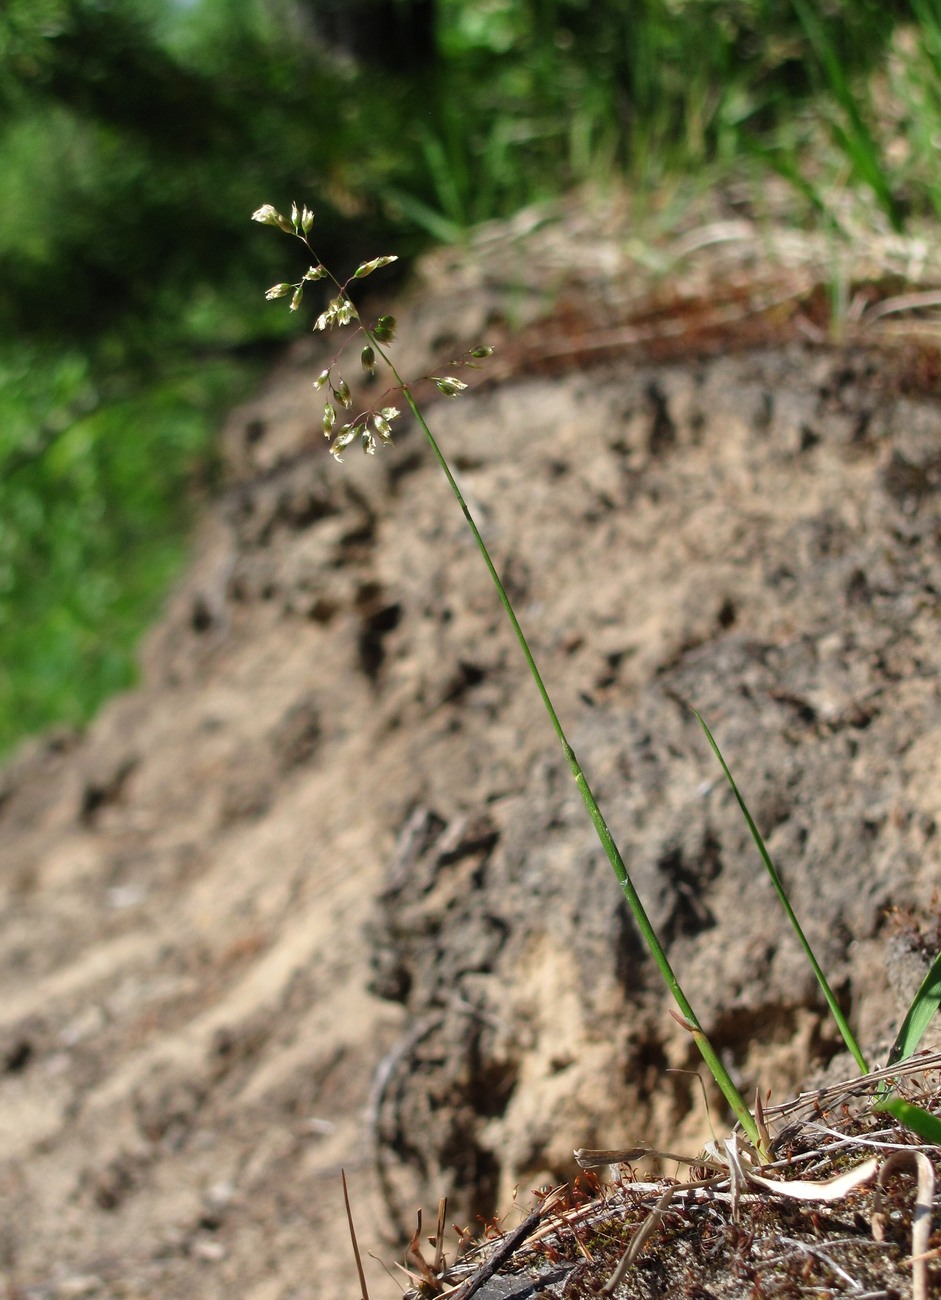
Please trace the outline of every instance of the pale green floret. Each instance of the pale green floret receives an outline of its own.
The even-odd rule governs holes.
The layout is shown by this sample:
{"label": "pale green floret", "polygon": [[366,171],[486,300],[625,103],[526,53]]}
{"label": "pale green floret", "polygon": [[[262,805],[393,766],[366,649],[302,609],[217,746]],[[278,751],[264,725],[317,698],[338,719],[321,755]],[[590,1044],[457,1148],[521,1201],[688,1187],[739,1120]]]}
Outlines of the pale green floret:
{"label": "pale green floret", "polygon": [[330,369],[324,369],[313,382],[313,388],[318,391],[324,387],[328,380],[330,375]]}
{"label": "pale green floret", "polygon": [[254,212],[251,219],[260,223],[277,227],[287,233],[294,233],[292,224],[270,204],[264,204]]}
{"label": "pale green floret", "polygon": [[375,375],[376,364],[374,348],[367,344],[363,349],[361,355],[361,362],[363,370],[366,374]]}
{"label": "pale green floret", "polygon": [[389,255],[376,258],[361,264],[354,273],[354,278],[363,278],[378,269],[398,260],[397,255]]}
{"label": "pale green floret", "polygon": [[296,311],[300,305],[303,297],[303,289],[302,284],[298,284],[294,290],[289,308],[292,311]]}
{"label": "pale green floret", "polygon": [[314,326],[314,330],[322,330],[335,324],[342,325],[348,324],[356,315],[352,302],[344,296],[331,300],[325,310],[318,318]]}
{"label": "pale green floret", "polygon": [[342,378],[338,378],[333,390],[336,397],[345,409],[350,409],[352,405],[352,397],[350,389],[346,381]]}
{"label": "pale green floret", "polygon": [[283,297],[293,289],[293,285],[286,283],[281,283],[273,286],[266,291],[265,298],[269,301]]}
{"label": "pale green floret", "polygon": [[301,216],[301,226],[305,234],[309,233],[313,223],[314,217],[314,212],[304,205]]}
{"label": "pale green floret", "polygon": [[324,436],[329,437],[334,427],[336,418],[336,411],[332,403],[328,402],[324,405],[323,418],[323,428]]}
{"label": "pale green floret", "polygon": [[326,274],[326,268],[321,265],[315,267],[311,266],[302,278],[306,281],[314,281],[322,279]]}
{"label": "pale green floret", "polygon": [[436,377],[432,376],[432,380],[439,391],[445,396],[454,397],[458,395],[467,388],[467,384],[451,376],[443,377]]}
{"label": "pale green floret", "polygon": [[491,356],[494,351],[494,347],[487,345],[479,345],[471,350],[470,357],[477,359],[484,359]]}
{"label": "pale green floret", "polygon": [[342,457],[339,453],[343,451],[357,436],[357,431],[352,424],[345,424],[341,429],[330,448],[330,453],[338,462],[342,462]]}
{"label": "pale green floret", "polygon": [[372,420],[375,430],[384,443],[391,443],[392,439],[391,434],[391,428],[387,419],[379,414],[373,414]]}

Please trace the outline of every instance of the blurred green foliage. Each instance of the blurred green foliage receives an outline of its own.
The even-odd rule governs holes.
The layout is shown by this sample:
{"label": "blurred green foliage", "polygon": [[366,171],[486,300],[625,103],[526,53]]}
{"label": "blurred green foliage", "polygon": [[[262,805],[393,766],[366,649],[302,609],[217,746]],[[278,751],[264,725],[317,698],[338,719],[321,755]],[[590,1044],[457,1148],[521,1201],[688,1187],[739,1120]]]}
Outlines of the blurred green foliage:
{"label": "blurred green foliage", "polygon": [[[133,681],[134,646],[183,559],[194,488],[212,467],[213,429],[226,405],[242,396],[288,323],[266,309],[261,290],[276,273],[275,251],[254,236],[249,217],[261,197],[349,187],[342,173],[366,136],[358,100],[347,101],[350,76],[298,39],[296,26],[263,3],[204,4],[185,9],[149,0],[10,0],[0,12],[0,459],[0,748],[55,720],[81,723],[109,693]],[[340,225],[327,206],[320,229],[332,242]],[[369,239],[364,228],[348,240],[355,247]]]}
{"label": "blurred green foliage", "polygon": [[881,205],[897,220],[896,198],[886,177],[884,158],[870,128],[873,113],[867,97],[867,75],[884,64],[887,46],[901,23],[913,21],[912,9],[941,8],[938,0],[913,0],[913,4],[834,0],[822,5],[799,0],[481,0],[438,0],[438,71],[429,113],[416,127],[425,169],[421,194],[415,182],[402,207],[437,237],[455,238],[468,224],[515,210],[523,203],[582,181],[626,174],[635,189],[652,191],[668,177],[731,167],[750,157],[790,176],[802,176],[808,121],[798,126],[803,111],[814,126],[824,117],[835,138],[840,164],[851,163],[852,180],[871,187]]}
{"label": "blurred green foliage", "polygon": [[[56,720],[79,724],[99,701],[133,681],[131,650],[140,631],[153,616],[184,555],[188,493],[197,467],[205,466],[209,448],[206,402],[223,377],[221,367],[191,383],[170,376],[122,399],[105,399],[93,383],[88,357],[80,351],[62,352],[55,358],[29,347],[8,347],[0,358],[0,500],[0,700],[6,741]],[[46,420],[40,428],[33,422],[40,411]]]}
{"label": "blurred green foliage", "polygon": [[[650,191],[675,174],[721,175],[747,159],[792,177],[815,198],[806,149],[823,124],[846,178],[866,187],[896,226],[912,208],[941,208],[931,177],[940,109],[941,1],[810,0],[225,0],[5,0],[0,10],[0,669],[0,747],[59,718],[81,723],[111,691],[133,680],[133,647],[183,558],[190,503],[212,468],[214,426],[291,327],[285,313],[267,309],[261,289],[285,274],[277,242],[259,238],[248,217],[261,202],[313,204],[317,251],[342,266],[391,247],[407,256],[426,239],[459,239],[471,225],[616,171]],[[868,89],[903,23],[915,33],[907,72],[889,74],[907,149],[889,154]]]}

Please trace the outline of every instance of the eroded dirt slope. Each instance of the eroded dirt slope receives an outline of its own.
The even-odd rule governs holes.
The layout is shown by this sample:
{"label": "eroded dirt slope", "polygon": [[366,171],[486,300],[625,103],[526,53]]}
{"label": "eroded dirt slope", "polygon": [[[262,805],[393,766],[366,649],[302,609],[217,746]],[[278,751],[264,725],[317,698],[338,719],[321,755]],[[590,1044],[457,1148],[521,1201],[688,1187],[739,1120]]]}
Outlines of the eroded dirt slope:
{"label": "eroded dirt slope", "polygon": [[[642,951],[455,505],[413,430],[373,461],[352,450],[341,467],[326,456],[310,382],[321,359],[303,345],[225,429],[226,488],[206,510],[192,567],[145,646],[143,685],[110,705],[84,737],[55,736],[29,746],[4,773],[0,806],[0,1261],[11,1295],[343,1298],[356,1294],[337,1176],[346,1167],[363,1246],[390,1260],[393,1239],[448,1193],[457,1221],[507,1210],[514,1190],[572,1173],[571,1148],[634,1141],[695,1144],[709,1131],[699,1086],[687,1073],[697,1062]],[[891,358],[796,341],[779,348],[657,362],[610,354],[600,367],[535,374],[520,363],[497,385],[430,408],[630,869],[706,1027],[743,1080],[785,1094],[838,1055],[814,987],[688,705],[710,720],[868,1051],[883,1050],[937,936],[938,811],[941,786],[939,414],[932,400],[901,395]],[[404,364],[422,367],[436,340],[476,342],[507,305],[489,284],[456,284],[418,297]],[[368,1260],[372,1300],[399,1290]]]}

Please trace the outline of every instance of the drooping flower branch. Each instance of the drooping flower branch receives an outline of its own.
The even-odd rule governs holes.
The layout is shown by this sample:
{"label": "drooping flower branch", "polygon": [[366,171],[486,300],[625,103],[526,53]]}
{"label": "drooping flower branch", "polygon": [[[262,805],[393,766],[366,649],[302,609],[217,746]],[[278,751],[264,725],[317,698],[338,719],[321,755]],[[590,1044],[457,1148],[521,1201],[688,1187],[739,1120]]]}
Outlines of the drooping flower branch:
{"label": "drooping flower branch", "polygon": [[[361,369],[369,377],[376,376],[377,354],[388,366],[397,383],[387,393],[401,392],[408,400],[409,390],[383,349],[394,340],[396,321],[391,315],[380,315],[370,326],[363,322],[348,292],[349,285],[398,260],[396,255],[384,255],[361,263],[345,282],[338,281],[316,255],[308,238],[314,222],[314,214],[310,208],[293,203],[289,220],[270,204],[261,205],[252,215],[253,220],[276,228],[300,240],[314,259],[299,281],[277,283],[264,294],[269,301],[290,296],[289,309],[295,312],[301,305],[306,284],[329,278],[338,291],[318,316],[313,327],[317,332],[353,324],[366,341],[360,352]],[[316,391],[330,389],[323,406],[322,426],[325,437],[331,439],[330,452],[340,462],[344,450],[359,437],[365,454],[375,454],[378,446],[392,443],[392,422],[401,415],[395,405],[376,405],[363,410],[350,421],[337,425],[337,405],[347,412],[354,406],[350,385],[336,368],[345,345],[312,383]],[[444,396],[456,397],[468,387],[465,382],[451,375],[426,376]],[[494,349],[481,344],[451,364],[468,366],[491,355]]]}

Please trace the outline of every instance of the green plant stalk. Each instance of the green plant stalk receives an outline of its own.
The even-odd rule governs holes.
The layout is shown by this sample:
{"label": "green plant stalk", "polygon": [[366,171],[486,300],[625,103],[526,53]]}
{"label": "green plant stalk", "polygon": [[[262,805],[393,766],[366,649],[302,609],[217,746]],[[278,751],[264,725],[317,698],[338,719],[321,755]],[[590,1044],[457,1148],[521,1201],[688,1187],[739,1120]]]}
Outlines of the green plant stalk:
{"label": "green plant stalk", "polygon": [[614,871],[642,936],[682,1016],[681,1022],[692,1036],[708,1068],[750,1141],[762,1153],[764,1145],[752,1114],[702,1027],[675,974],[627,870],[617,846],[562,726],[504,585],[447,461],[407,385],[384,350],[364,325],[362,331],[388,366],[419,425],[459,505],[497,591],[582,798],[606,855]]}
{"label": "green plant stalk", "polygon": [[733,792],[784,910],[802,946],[820,985],[832,1015],[840,1031],[846,1045],[856,1061],[862,1074],[868,1073],[869,1067],[794,912],[780,877],[754,821],[718,746],[702,716],[694,709],[694,713],[701,726]]}

